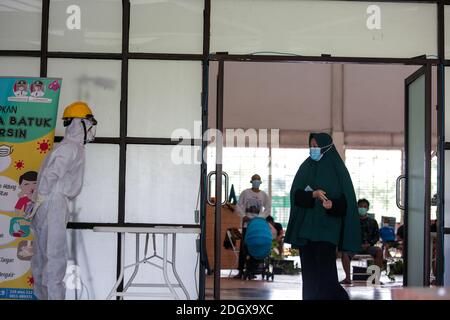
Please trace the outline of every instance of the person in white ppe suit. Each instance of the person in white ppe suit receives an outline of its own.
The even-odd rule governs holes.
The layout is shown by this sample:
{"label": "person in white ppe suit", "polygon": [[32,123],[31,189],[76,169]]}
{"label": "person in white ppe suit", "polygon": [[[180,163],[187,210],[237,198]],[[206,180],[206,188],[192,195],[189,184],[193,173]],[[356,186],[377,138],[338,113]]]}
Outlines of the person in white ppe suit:
{"label": "person in white ppe suit", "polygon": [[64,300],[66,289],[63,280],[65,276],[67,263],[67,254],[66,227],[69,216],[69,201],[79,195],[82,189],[85,161],[85,144],[94,140],[95,135],[96,121],[91,110],[85,102],[75,102],[66,107],[63,115],[64,125],[66,129],[64,138],[45,159],[38,175],[36,198],[32,214],[27,218],[32,219],[31,227],[34,233],[34,252],[31,263],[34,282],[34,293],[39,300]]}

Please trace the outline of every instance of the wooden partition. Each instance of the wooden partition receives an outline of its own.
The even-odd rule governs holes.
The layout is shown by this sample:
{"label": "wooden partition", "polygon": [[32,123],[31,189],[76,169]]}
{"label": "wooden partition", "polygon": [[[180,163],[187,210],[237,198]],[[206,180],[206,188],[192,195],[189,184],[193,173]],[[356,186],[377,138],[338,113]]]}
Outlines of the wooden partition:
{"label": "wooden partition", "polygon": [[[231,249],[224,249],[223,243],[226,237],[226,232],[228,228],[240,228],[240,218],[238,214],[234,210],[234,205],[229,204],[222,206],[221,229],[221,269],[237,269],[237,260],[235,255]],[[215,211],[214,207],[208,204],[207,206],[206,219],[206,247],[209,265],[212,270],[214,263],[214,229],[215,225],[214,220],[214,215]],[[235,247],[239,249],[240,244],[238,240]]]}

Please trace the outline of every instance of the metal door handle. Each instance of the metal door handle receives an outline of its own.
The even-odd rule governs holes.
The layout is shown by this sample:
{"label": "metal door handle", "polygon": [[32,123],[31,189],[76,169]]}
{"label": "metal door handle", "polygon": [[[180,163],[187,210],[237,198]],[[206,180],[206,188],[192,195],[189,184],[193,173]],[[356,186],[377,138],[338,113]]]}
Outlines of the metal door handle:
{"label": "metal door handle", "polygon": [[[216,171],[212,171],[208,174],[207,179],[208,180],[207,187],[207,193],[206,193],[208,205],[209,204],[213,206],[216,204],[211,201],[211,192],[212,176],[216,175]],[[225,190],[224,200],[222,201],[222,205],[224,205],[228,202],[229,184],[229,175],[225,172],[223,170],[222,174],[224,178]]]}
{"label": "metal door handle", "polygon": [[401,202],[402,198],[400,187],[401,181],[403,179],[407,180],[406,179],[406,175],[401,175],[397,178],[396,183],[396,204],[399,209],[404,210],[405,208],[403,203]]}

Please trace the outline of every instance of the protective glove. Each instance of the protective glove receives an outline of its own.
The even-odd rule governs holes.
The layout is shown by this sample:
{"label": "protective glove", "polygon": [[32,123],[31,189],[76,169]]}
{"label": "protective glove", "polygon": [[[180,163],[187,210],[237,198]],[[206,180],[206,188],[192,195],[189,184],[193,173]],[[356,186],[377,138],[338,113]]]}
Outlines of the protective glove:
{"label": "protective glove", "polygon": [[29,209],[28,207],[24,215],[24,218],[28,220],[32,220],[41,204],[46,200],[46,197],[41,195],[38,195],[34,200],[32,206],[31,205]]}

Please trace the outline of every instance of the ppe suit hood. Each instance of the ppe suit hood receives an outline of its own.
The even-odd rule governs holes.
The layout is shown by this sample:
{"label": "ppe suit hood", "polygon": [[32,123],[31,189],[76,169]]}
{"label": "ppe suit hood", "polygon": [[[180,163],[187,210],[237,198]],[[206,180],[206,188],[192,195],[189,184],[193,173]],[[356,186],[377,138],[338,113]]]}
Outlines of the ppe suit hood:
{"label": "ppe suit hood", "polygon": [[66,129],[65,136],[64,138],[81,144],[83,145],[84,144],[85,134],[85,130],[82,123],[81,124],[82,119],[76,118],[74,118],[71,123]]}

